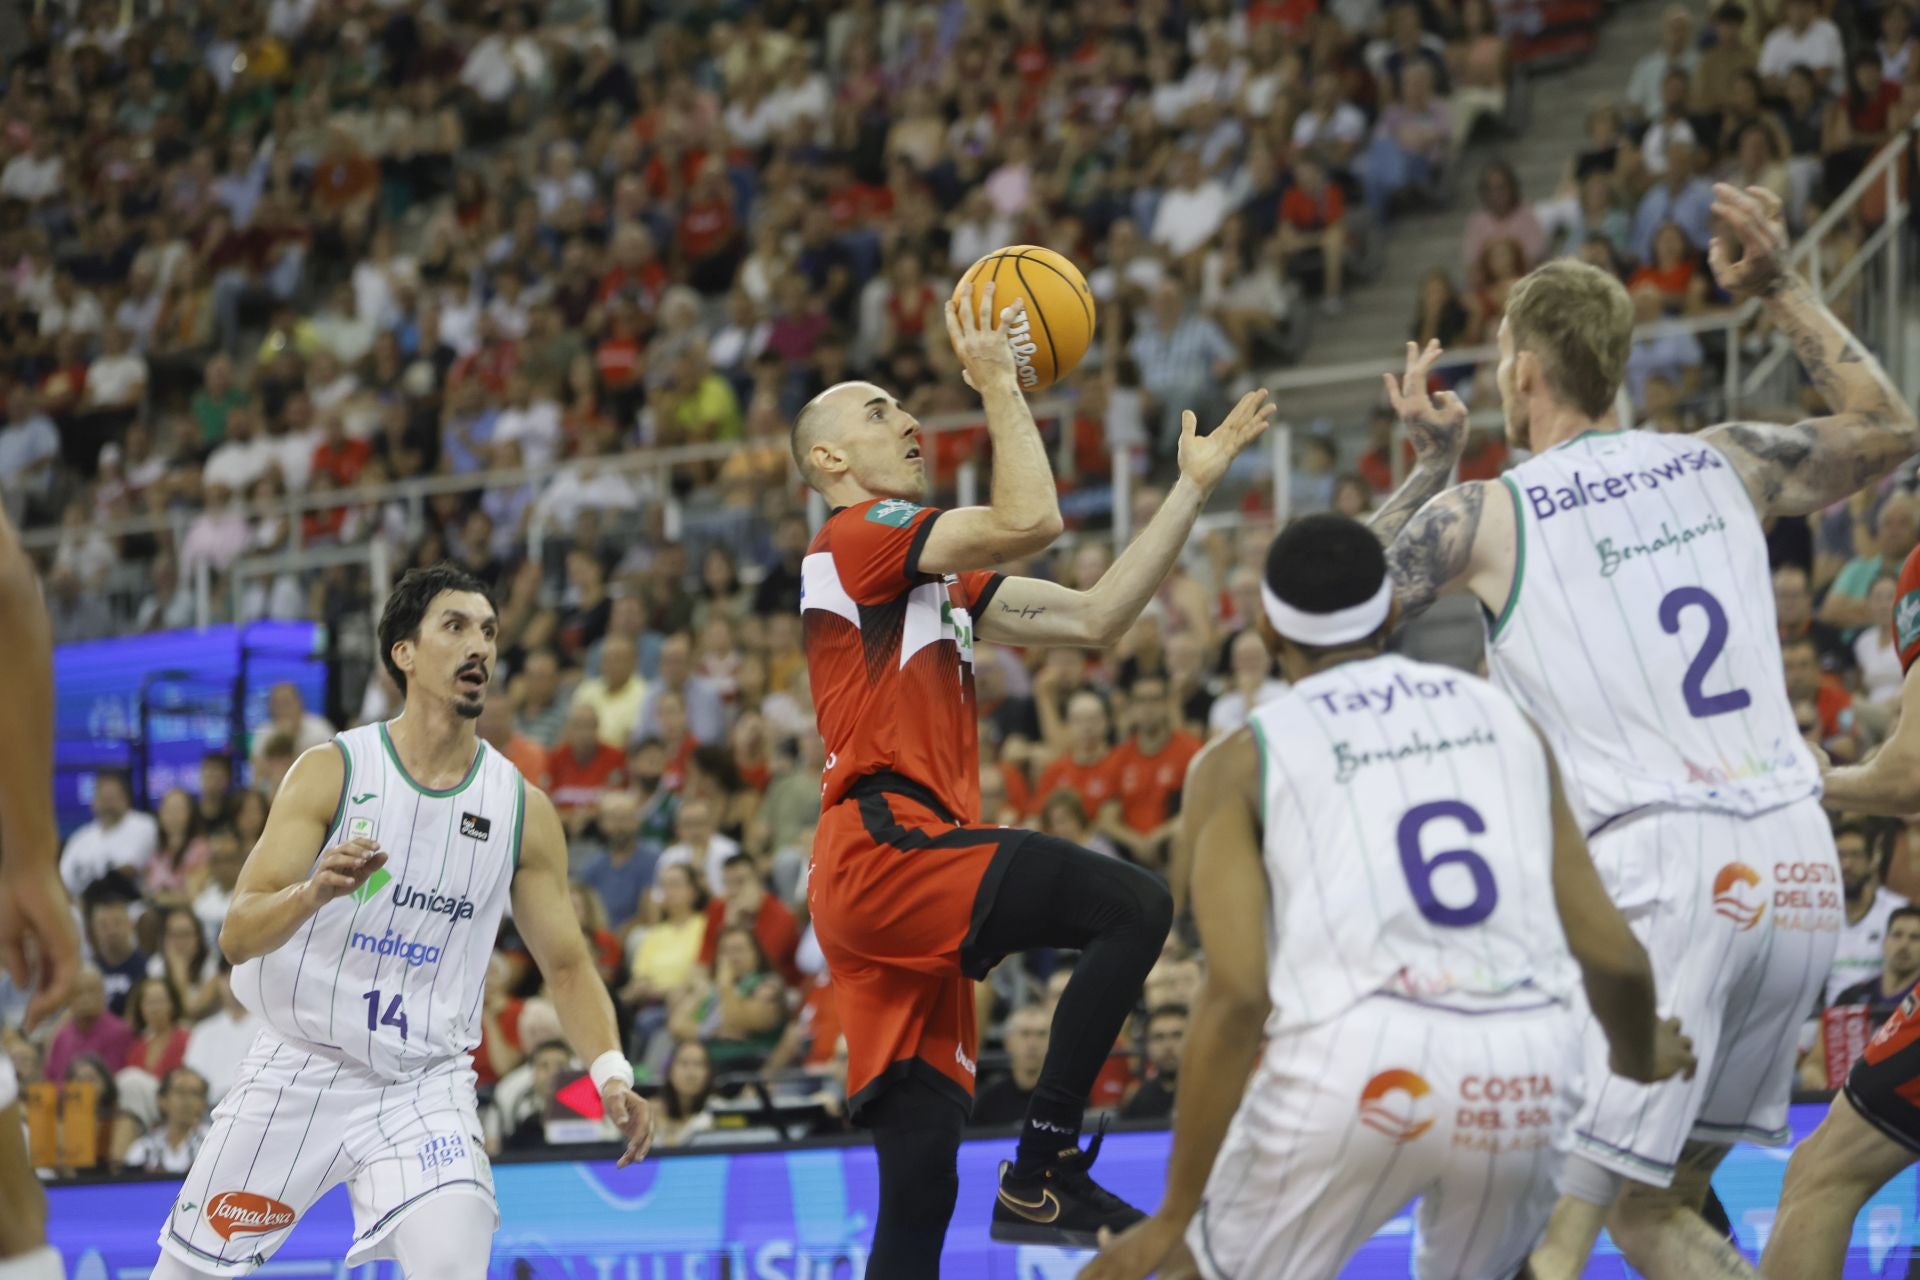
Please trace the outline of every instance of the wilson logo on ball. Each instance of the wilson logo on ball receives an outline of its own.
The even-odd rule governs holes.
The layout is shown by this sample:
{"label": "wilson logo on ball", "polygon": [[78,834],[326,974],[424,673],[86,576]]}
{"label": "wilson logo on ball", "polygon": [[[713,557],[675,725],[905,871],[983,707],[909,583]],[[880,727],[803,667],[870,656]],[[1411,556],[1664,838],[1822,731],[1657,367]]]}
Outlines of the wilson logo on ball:
{"label": "wilson logo on ball", "polygon": [[218,1194],[207,1204],[205,1215],[207,1221],[222,1238],[230,1240],[237,1235],[266,1234],[292,1226],[297,1216],[294,1210],[283,1202],[248,1191],[226,1191]]}
{"label": "wilson logo on ball", "polygon": [[1021,387],[1026,390],[1038,389],[1039,374],[1033,365],[1033,358],[1039,349],[1031,337],[1031,327],[1024,307],[1007,328],[1007,339],[1017,366],[1017,374]]}

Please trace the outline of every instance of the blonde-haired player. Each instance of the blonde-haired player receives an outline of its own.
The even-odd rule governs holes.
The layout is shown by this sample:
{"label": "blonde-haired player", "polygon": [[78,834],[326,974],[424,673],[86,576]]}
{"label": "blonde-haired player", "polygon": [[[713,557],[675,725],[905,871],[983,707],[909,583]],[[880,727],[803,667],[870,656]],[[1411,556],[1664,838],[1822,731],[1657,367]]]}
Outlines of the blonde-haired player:
{"label": "blonde-haired player", "polygon": [[1920,426],[1878,363],[1787,266],[1778,200],[1763,190],[1716,186],[1711,270],[1735,298],[1757,298],[1833,412],[1798,424],[1728,423],[1689,437],[1622,429],[1612,410],[1631,344],[1633,305],[1616,278],[1573,261],[1550,262],[1515,285],[1500,329],[1497,379],[1509,440],[1533,454],[1499,481],[1467,483],[1440,494],[1460,449],[1465,411],[1454,398],[1428,399],[1424,375],[1436,352],[1414,353],[1390,396],[1421,453],[1414,477],[1377,516],[1403,609],[1418,613],[1444,591],[1468,590],[1487,608],[1489,673],[1547,733],[1602,877],[1651,956],[1664,1014],[1679,1016],[1699,1051],[1695,1078],[1647,1086],[1609,1074],[1601,1037],[1587,1034],[1587,1092],[1552,1225],[1530,1265],[1538,1280],[1576,1276],[1604,1224],[1635,1268],[1654,1279],[1751,1275],[1742,1254],[1698,1216],[1713,1170],[1734,1141],[1784,1142],[1796,1033],[1827,971],[1842,920],[1838,870],[1814,761],[1801,740],[1783,684],[1763,518],[1816,511],[1890,472],[1920,448]]}

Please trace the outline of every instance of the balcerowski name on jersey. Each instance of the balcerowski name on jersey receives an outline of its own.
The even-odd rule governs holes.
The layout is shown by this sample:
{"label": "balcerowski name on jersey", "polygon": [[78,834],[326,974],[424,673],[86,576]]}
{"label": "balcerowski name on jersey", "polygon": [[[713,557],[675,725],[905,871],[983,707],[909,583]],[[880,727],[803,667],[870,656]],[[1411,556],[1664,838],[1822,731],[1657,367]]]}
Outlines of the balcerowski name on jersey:
{"label": "balcerowski name on jersey", "polygon": [[1584,478],[1576,469],[1569,484],[1550,488],[1544,485],[1527,485],[1524,493],[1536,517],[1544,521],[1563,511],[1625,499],[1642,492],[1656,490],[1664,483],[1675,483],[1701,471],[1721,469],[1727,465],[1723,457],[1710,447],[1685,452],[1656,466],[1593,479]]}

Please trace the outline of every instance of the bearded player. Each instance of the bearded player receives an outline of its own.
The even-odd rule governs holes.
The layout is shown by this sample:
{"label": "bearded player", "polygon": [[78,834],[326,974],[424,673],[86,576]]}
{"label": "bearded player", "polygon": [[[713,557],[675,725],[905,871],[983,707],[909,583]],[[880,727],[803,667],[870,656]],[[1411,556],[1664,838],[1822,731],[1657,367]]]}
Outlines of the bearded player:
{"label": "bearded player", "polygon": [[[1536,1280],[1578,1276],[1604,1224],[1637,1271],[1654,1279],[1751,1276],[1746,1260],[1699,1215],[1713,1170],[1736,1140],[1784,1143],[1796,1032],[1820,991],[1842,922],[1837,857],[1819,801],[1821,780],[1785,695],[1763,519],[1817,511],[1897,468],[1920,447],[1920,425],[1877,361],[1788,267],[1778,200],[1763,190],[1716,186],[1711,271],[1736,299],[1756,298],[1833,412],[1799,424],[1727,423],[1689,437],[1622,429],[1612,410],[1631,346],[1634,308],[1617,279],[1576,262],[1550,262],[1515,285],[1499,331],[1498,386],[1509,438],[1533,454],[1499,481],[1464,484],[1420,505],[1448,479],[1465,414],[1456,400],[1429,401],[1419,352],[1392,398],[1417,438],[1445,435],[1449,448],[1425,451],[1415,476],[1378,519],[1403,609],[1417,613],[1445,589],[1470,591],[1487,609],[1489,675],[1541,726],[1554,751],[1601,877],[1651,957],[1664,1016],[1678,1016],[1694,1040],[1700,1067],[1692,1080],[1645,1084],[1611,1073],[1597,1024],[1586,1033],[1586,1094],[1547,1238],[1529,1263]],[[1826,884],[1837,891],[1802,908],[1783,907],[1775,889]]]}
{"label": "bearded player", "polygon": [[808,892],[815,927],[838,994],[849,1051],[847,1086],[853,1118],[874,1131],[882,1192],[867,1275],[882,1280],[934,1276],[957,1192],[956,1157],[973,1090],[977,1044],[972,987],[1004,955],[1045,945],[1081,951],[1054,1018],[1047,1056],[1011,1163],[1003,1165],[991,1232],[998,1241],[1093,1246],[1101,1228],[1122,1229],[1143,1216],[1090,1178],[1100,1138],[1083,1151],[1078,1144],[1090,1090],[1168,933],[1172,908],[1165,886],[1143,870],[1043,834],[980,824],[972,653],[975,638],[1018,645],[1108,646],[1132,624],[1173,564],[1200,509],[1239,451],[1262,434],[1273,411],[1263,391],[1247,394],[1215,432],[1202,438],[1188,412],[1179,443],[1180,478],[1148,526],[1091,590],[991,572],[989,567],[1042,552],[1063,528],[1047,456],[1022,393],[1005,333],[1019,309],[995,313],[990,283],[977,309],[949,302],[946,326],[967,381],[982,396],[994,455],[990,505],[944,511],[924,505],[929,475],[918,424],[885,389],[860,381],[835,385],[807,404],[793,422],[792,451],[802,476],[833,508],[804,558],[802,608],[815,706],[828,757]]}
{"label": "bearded player", "polygon": [[498,1214],[478,1116],[471,1060],[489,958],[508,901],[570,1042],[587,1062],[607,1115],[628,1139],[622,1166],[645,1155],[652,1122],[619,1045],[613,1007],[583,938],[568,893],[566,837],[552,802],[476,733],[496,656],[497,614],[482,583],[455,567],[409,571],[394,588],[379,623],[380,656],[406,701],[399,718],[348,731],[302,755],[289,773],[237,884],[220,937],[236,997],[266,1023],[223,1101],[161,1231],[156,1280],[251,1274],[273,1255],[309,1206],[340,1181],[350,1189],[356,1227],[346,1265],[396,1258],[408,1280],[474,1280],[485,1275]]}
{"label": "bearded player", "polygon": [[[17,988],[33,992],[24,1017],[29,1031],[63,1007],[80,959],[72,912],[57,869],[59,842],[52,797],[52,690],[50,627],[35,572],[4,510],[0,510],[0,651],[8,657],[0,683],[0,956]],[[61,1280],[63,1260],[45,1241],[46,1200],[26,1148],[11,1058],[0,1052],[0,1280]]]}
{"label": "bearded player", "polygon": [[[1893,1017],[1875,1034],[1816,1132],[1796,1149],[1788,1166],[1779,1208],[1760,1266],[1767,1280],[1836,1280],[1842,1274],[1851,1228],[1858,1213],[1880,1188],[1920,1156],[1920,1001],[1910,994]],[[1839,812],[1903,817],[1920,811],[1920,683],[1911,670],[1920,652],[1920,550],[1910,553],[1899,575],[1895,612],[1895,639],[1905,675],[1900,718],[1893,736],[1863,765],[1833,768],[1823,759],[1826,804]]]}

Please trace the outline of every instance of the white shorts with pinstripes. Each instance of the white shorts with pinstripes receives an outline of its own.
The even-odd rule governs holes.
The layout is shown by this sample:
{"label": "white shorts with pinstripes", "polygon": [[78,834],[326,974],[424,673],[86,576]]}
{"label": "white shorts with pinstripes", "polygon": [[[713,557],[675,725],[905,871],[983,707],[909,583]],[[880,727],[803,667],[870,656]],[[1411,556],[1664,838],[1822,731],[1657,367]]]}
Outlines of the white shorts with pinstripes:
{"label": "white shorts with pinstripes", "polygon": [[1357,1248],[1417,1197],[1415,1267],[1419,1280],[1506,1280],[1518,1271],[1543,1231],[1556,1199],[1555,1181],[1578,1097],[1579,1050],[1574,1014],[1562,1004],[1526,1002],[1498,1011],[1462,1012],[1384,996],[1372,997],[1325,1025],[1272,1041],[1230,1127],[1186,1240],[1207,1280],[1317,1280],[1334,1277]]}
{"label": "white shorts with pinstripes", "polygon": [[264,1030],[256,1039],[231,1088],[213,1114],[211,1129],[160,1233],[160,1246],[197,1272],[226,1276],[249,1274],[274,1254],[305,1211],[338,1182],[349,1183],[356,1235],[345,1260],[350,1267],[392,1255],[387,1241],[401,1220],[441,1196],[466,1193],[493,1203],[493,1178],[482,1139],[470,1061],[464,1056],[430,1067],[402,1083],[387,1082],[359,1065]]}
{"label": "white shorts with pinstripes", "polygon": [[1681,1149],[1690,1139],[1727,1144],[1742,1140],[1771,1146],[1785,1142],[1798,1034],[1830,972],[1845,910],[1829,822],[1817,799],[1810,798],[1754,817],[1707,811],[1656,809],[1631,816],[1591,837],[1590,852],[1609,893],[1649,952],[1662,1016],[1679,1017],[1699,1060],[1695,1078],[1645,1086],[1609,1074],[1605,1034],[1583,1009],[1588,1099],[1575,1124],[1575,1154],[1642,1184],[1669,1186]]}

